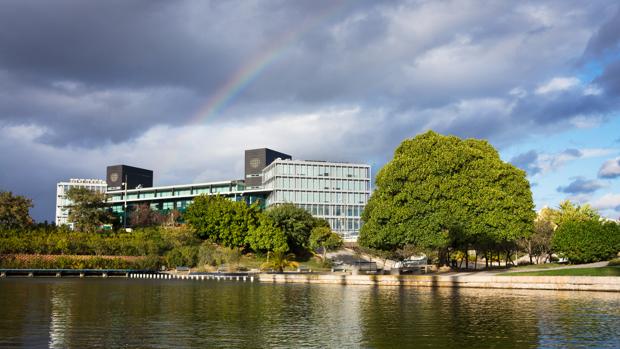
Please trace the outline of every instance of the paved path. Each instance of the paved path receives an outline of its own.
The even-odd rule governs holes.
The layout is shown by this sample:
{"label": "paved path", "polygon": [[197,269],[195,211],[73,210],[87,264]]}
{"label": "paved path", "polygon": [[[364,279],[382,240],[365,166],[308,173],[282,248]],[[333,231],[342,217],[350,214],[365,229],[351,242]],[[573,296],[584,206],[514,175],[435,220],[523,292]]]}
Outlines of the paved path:
{"label": "paved path", "polygon": [[[436,274],[433,275],[457,276],[462,277],[482,275],[494,275],[509,272],[513,273],[552,270],[582,268],[591,268],[607,266],[608,262],[606,261],[600,262],[576,265],[565,265],[548,268],[536,268],[535,265],[530,267],[491,269],[488,270],[482,269],[467,271],[459,271]],[[365,256],[356,255],[354,251],[347,248],[327,253],[327,257],[335,261],[340,261],[350,265],[357,261],[364,260],[369,261],[369,256]],[[379,268],[382,268],[382,260],[378,258],[373,258],[372,261],[376,261]],[[478,264],[484,268],[483,262]]]}

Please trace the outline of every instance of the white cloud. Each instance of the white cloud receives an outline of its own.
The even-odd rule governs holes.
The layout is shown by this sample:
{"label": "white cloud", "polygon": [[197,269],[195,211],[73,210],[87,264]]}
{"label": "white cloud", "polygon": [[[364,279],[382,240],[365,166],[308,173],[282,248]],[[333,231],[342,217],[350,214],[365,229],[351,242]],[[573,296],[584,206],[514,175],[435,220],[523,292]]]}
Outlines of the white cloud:
{"label": "white cloud", "polygon": [[604,116],[596,116],[590,115],[586,116],[580,115],[574,117],[569,120],[570,124],[578,128],[584,129],[588,128],[592,128],[600,126],[604,120]]}
{"label": "white cloud", "polygon": [[604,162],[599,171],[598,176],[602,178],[615,178],[620,177],[620,157],[615,157],[617,158],[610,159]]}
{"label": "white cloud", "polygon": [[599,87],[595,85],[589,85],[585,87],[583,91],[583,94],[587,96],[596,96],[602,94],[603,90]]}
{"label": "white cloud", "polygon": [[544,173],[555,171],[569,162],[577,159],[590,158],[594,158],[608,155],[617,151],[617,149],[607,148],[585,148],[581,149],[567,149],[558,153],[540,153],[536,161],[536,166]]}
{"label": "white cloud", "polygon": [[620,211],[620,194],[608,193],[610,194],[606,194],[592,202],[591,205],[595,208],[602,210],[606,210],[610,209],[613,210]]}
{"label": "white cloud", "polygon": [[538,86],[535,92],[538,94],[547,94],[552,92],[556,92],[568,90],[580,84],[580,80],[574,77],[557,77],[552,79],[546,83]]}

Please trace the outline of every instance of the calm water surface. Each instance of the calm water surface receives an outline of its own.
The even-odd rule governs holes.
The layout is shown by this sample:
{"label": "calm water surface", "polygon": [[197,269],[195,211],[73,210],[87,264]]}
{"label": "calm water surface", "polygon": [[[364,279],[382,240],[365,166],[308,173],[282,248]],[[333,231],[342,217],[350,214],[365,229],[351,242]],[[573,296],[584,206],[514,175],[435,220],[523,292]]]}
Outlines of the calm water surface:
{"label": "calm water surface", "polygon": [[26,279],[11,278],[0,280],[0,347],[101,348],[213,348],[331,348],[354,347],[380,348],[417,347],[460,348],[601,347],[620,348],[620,295],[612,293],[492,290],[436,288],[413,288],[325,285],[291,285],[206,281],[201,282],[125,279]]}

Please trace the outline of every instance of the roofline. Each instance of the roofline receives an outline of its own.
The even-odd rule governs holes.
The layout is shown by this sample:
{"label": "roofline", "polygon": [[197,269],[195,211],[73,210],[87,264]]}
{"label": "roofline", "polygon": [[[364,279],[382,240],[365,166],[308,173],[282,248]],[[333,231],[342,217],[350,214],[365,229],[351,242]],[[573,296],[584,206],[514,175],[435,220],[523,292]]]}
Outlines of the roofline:
{"label": "roofline", "polygon": [[148,191],[154,190],[167,189],[185,188],[190,187],[206,186],[228,184],[235,184],[239,182],[243,183],[243,180],[229,180],[227,181],[206,182],[200,183],[196,183],[186,184],[151,187],[124,190],[125,189],[111,190],[107,191],[107,193],[116,193]]}

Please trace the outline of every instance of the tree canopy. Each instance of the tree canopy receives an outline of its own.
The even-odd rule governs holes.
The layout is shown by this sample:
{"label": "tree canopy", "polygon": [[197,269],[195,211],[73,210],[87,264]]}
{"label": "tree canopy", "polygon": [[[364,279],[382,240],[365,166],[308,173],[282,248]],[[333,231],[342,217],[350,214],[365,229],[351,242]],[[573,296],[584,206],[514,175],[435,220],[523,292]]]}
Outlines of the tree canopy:
{"label": "tree canopy", "polygon": [[467,245],[471,243],[497,243],[513,241],[532,233],[535,214],[531,191],[525,172],[501,160],[498,153],[487,141],[472,139],[463,140],[453,136],[444,136],[431,131],[403,141],[394,153],[394,158],[379,171],[376,180],[376,187],[362,215],[363,223],[359,241],[361,245],[377,249],[392,250],[407,245],[429,248],[441,248],[450,245]]}
{"label": "tree canopy", "polygon": [[248,207],[245,202],[236,202],[219,195],[200,195],[194,199],[187,209],[183,216],[186,222],[194,229],[200,238],[210,240],[228,247],[243,247],[246,243],[247,232],[258,224],[258,214],[260,210],[256,203]]}
{"label": "tree canopy", "polygon": [[289,246],[287,242],[287,238],[283,231],[278,227],[276,226],[275,222],[266,215],[262,214],[259,220],[260,224],[249,231],[246,241],[252,250],[264,252],[286,252],[289,250]]}
{"label": "tree canopy", "polygon": [[91,232],[95,231],[104,224],[111,223],[113,219],[112,214],[106,210],[105,201],[105,194],[84,188],[78,187],[72,187],[67,191],[66,196],[72,203],[69,207],[68,221],[75,223],[75,229],[79,231]]}
{"label": "tree canopy", "polygon": [[32,200],[22,196],[12,194],[12,192],[0,192],[0,228],[5,229],[15,229],[24,228],[32,224],[33,221],[29,214],[29,209],[33,207]]}
{"label": "tree canopy", "polygon": [[561,256],[566,257],[572,263],[588,263],[613,258],[620,249],[620,225],[613,222],[602,222],[598,220],[582,220],[575,219],[568,220],[559,226],[554,235],[552,242],[554,250],[558,252]]}
{"label": "tree canopy", "polygon": [[321,248],[324,262],[326,259],[326,255],[328,250],[333,250],[339,248],[343,245],[343,241],[341,237],[336,233],[332,231],[329,227],[319,226],[312,229],[311,234],[309,240],[309,247],[315,250]]}
{"label": "tree canopy", "polygon": [[279,228],[285,234],[289,248],[294,251],[298,251],[305,250],[308,246],[311,230],[318,225],[325,226],[325,220],[318,220],[305,210],[289,203],[267,209],[263,214],[272,222],[274,226]]}

